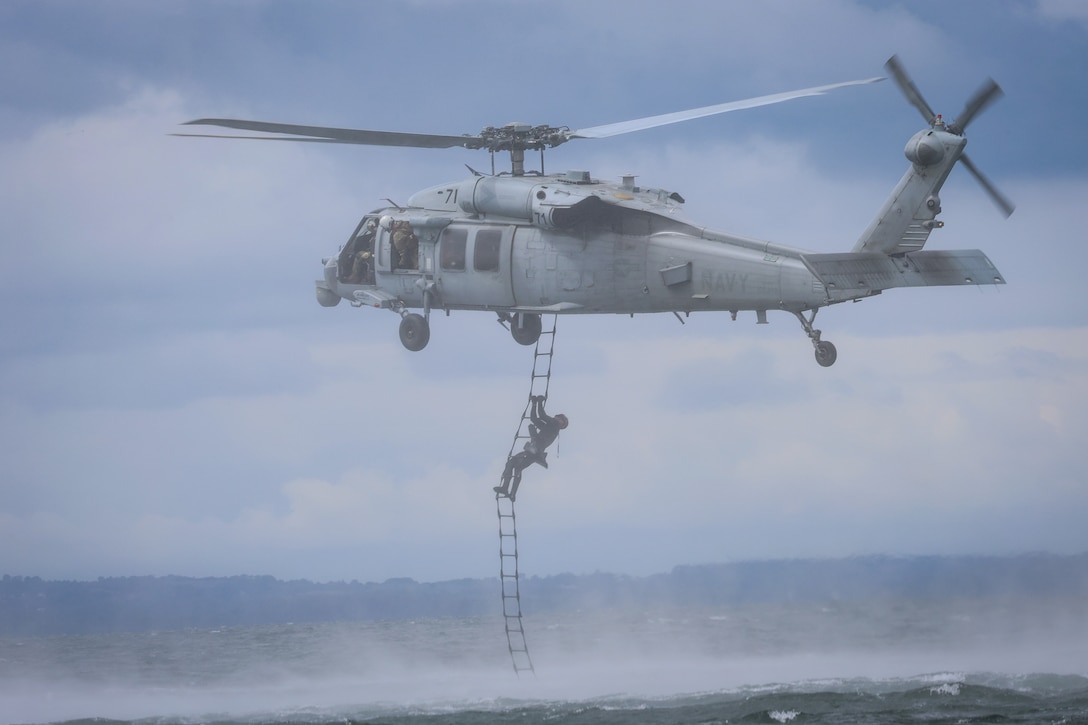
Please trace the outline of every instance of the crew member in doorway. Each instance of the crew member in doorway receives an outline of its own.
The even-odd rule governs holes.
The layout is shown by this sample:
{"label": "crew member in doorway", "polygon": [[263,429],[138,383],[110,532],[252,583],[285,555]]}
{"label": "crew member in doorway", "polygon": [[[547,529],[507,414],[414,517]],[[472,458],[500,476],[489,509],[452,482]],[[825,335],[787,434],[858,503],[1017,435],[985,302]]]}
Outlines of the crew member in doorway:
{"label": "crew member in doorway", "polygon": [[345,281],[354,284],[364,283],[372,285],[374,281],[372,260],[373,254],[372,250],[376,229],[375,221],[368,221],[364,233],[356,239],[356,247],[352,262],[352,267],[350,273]]}
{"label": "crew member in doorway", "polygon": [[397,268],[404,269],[418,269],[418,248],[419,242],[409,222],[405,220],[393,221],[392,243],[398,255]]}
{"label": "crew member in doorway", "polygon": [[548,415],[544,409],[545,396],[531,396],[532,407],[530,415],[531,423],[529,427],[530,439],[525,445],[522,451],[509,458],[502,476],[502,485],[494,488],[495,493],[510,497],[512,503],[515,499],[524,469],[535,462],[547,469],[547,447],[553,443],[561,430],[568,427],[568,419],[564,414]]}

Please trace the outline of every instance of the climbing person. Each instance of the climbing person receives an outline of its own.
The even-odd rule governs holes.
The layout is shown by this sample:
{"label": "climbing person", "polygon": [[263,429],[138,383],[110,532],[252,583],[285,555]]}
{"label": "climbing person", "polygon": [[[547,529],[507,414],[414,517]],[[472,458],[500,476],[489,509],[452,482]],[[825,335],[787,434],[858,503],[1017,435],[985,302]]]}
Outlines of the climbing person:
{"label": "climbing person", "polygon": [[530,397],[531,405],[529,435],[530,439],[525,445],[522,451],[509,457],[502,476],[502,484],[492,489],[498,494],[508,497],[513,503],[524,469],[534,462],[548,469],[546,449],[555,441],[560,431],[568,427],[568,419],[564,414],[548,415],[544,409],[545,396],[539,395]]}

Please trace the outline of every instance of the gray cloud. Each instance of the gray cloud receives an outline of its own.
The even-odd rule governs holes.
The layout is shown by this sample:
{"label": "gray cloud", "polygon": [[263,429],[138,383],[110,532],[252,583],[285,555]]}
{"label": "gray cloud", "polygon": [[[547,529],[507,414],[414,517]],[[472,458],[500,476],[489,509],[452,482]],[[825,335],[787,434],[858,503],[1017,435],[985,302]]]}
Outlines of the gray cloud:
{"label": "gray cloud", "polygon": [[[834,369],[818,369],[796,321],[778,313],[767,327],[721,315],[561,318],[550,406],[571,416],[549,469],[528,471],[519,507],[528,570],[651,572],[694,561],[780,556],[1085,550],[1082,441],[1088,437],[1085,309],[1075,296],[1088,253],[1080,239],[1084,145],[1062,139],[1069,118],[1083,118],[1080,93],[1033,87],[1025,79],[1064,76],[1047,55],[1007,54],[999,38],[1015,31],[1032,48],[1054,42],[1052,22],[1021,17],[1019,4],[991,13],[997,38],[959,38],[954,17],[889,6],[690,3],[665,13],[658,4],[558,4],[553,21],[517,3],[380,6],[63,4],[5,5],[5,54],[25,71],[2,77],[0,209],[5,222],[0,271],[0,438],[5,442],[0,473],[0,572],[81,578],[104,575],[261,573],[318,579],[451,578],[494,574],[493,487],[526,397],[531,359],[486,313],[438,317],[426,352],[409,354],[396,341],[396,318],[385,311],[317,307],[311,284],[363,212],[488,162],[465,151],[318,148],[169,137],[181,121],[207,114],[457,134],[513,119],[591,125],[798,86],[878,74],[883,59],[900,48],[929,99],[958,107],[988,72],[1011,92],[972,128],[972,156],[1019,205],[1011,220],[1002,220],[966,174],[955,172],[944,194],[946,227],[930,243],[939,248],[983,248],[1009,279],[1002,289],[895,290],[862,304],[828,309],[817,321],[841,351]],[[642,182],[682,192],[692,218],[708,225],[824,251],[848,249],[907,166],[900,149],[920,121],[889,83],[593,145],[571,143],[549,157],[549,169],[588,168],[605,179],[633,171]],[[1023,147],[1019,131],[1038,119],[1037,94],[1044,94],[1056,150]],[[398,55],[407,28],[418,45]],[[827,35],[808,32],[817,11]],[[525,27],[515,39],[499,28]]]}

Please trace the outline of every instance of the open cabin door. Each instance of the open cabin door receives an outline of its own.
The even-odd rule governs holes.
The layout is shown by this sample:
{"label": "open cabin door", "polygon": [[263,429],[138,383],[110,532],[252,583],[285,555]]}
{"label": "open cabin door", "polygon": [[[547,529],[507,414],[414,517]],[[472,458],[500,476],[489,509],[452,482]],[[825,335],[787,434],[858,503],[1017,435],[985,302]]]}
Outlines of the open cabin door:
{"label": "open cabin door", "polygon": [[386,228],[380,225],[376,231],[375,248],[377,278],[378,286],[388,293],[395,295],[409,306],[423,306],[423,288],[418,282],[421,277],[433,268],[434,232],[430,231],[430,239],[426,241],[425,234],[416,232],[409,224],[408,228],[414,237],[410,254],[405,254],[403,250],[398,252],[396,237],[399,227]]}

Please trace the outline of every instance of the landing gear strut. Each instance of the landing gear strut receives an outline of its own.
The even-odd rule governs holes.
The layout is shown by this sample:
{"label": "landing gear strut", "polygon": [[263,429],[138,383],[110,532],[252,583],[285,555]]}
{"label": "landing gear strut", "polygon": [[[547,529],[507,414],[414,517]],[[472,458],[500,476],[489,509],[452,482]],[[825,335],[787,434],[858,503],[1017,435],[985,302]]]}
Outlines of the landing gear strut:
{"label": "landing gear strut", "polygon": [[812,342],[815,352],[815,358],[818,364],[823,367],[830,367],[837,360],[837,350],[831,342],[821,340],[821,331],[813,328],[813,324],[818,308],[811,310],[811,315],[806,319],[802,312],[794,312],[794,313]]}

